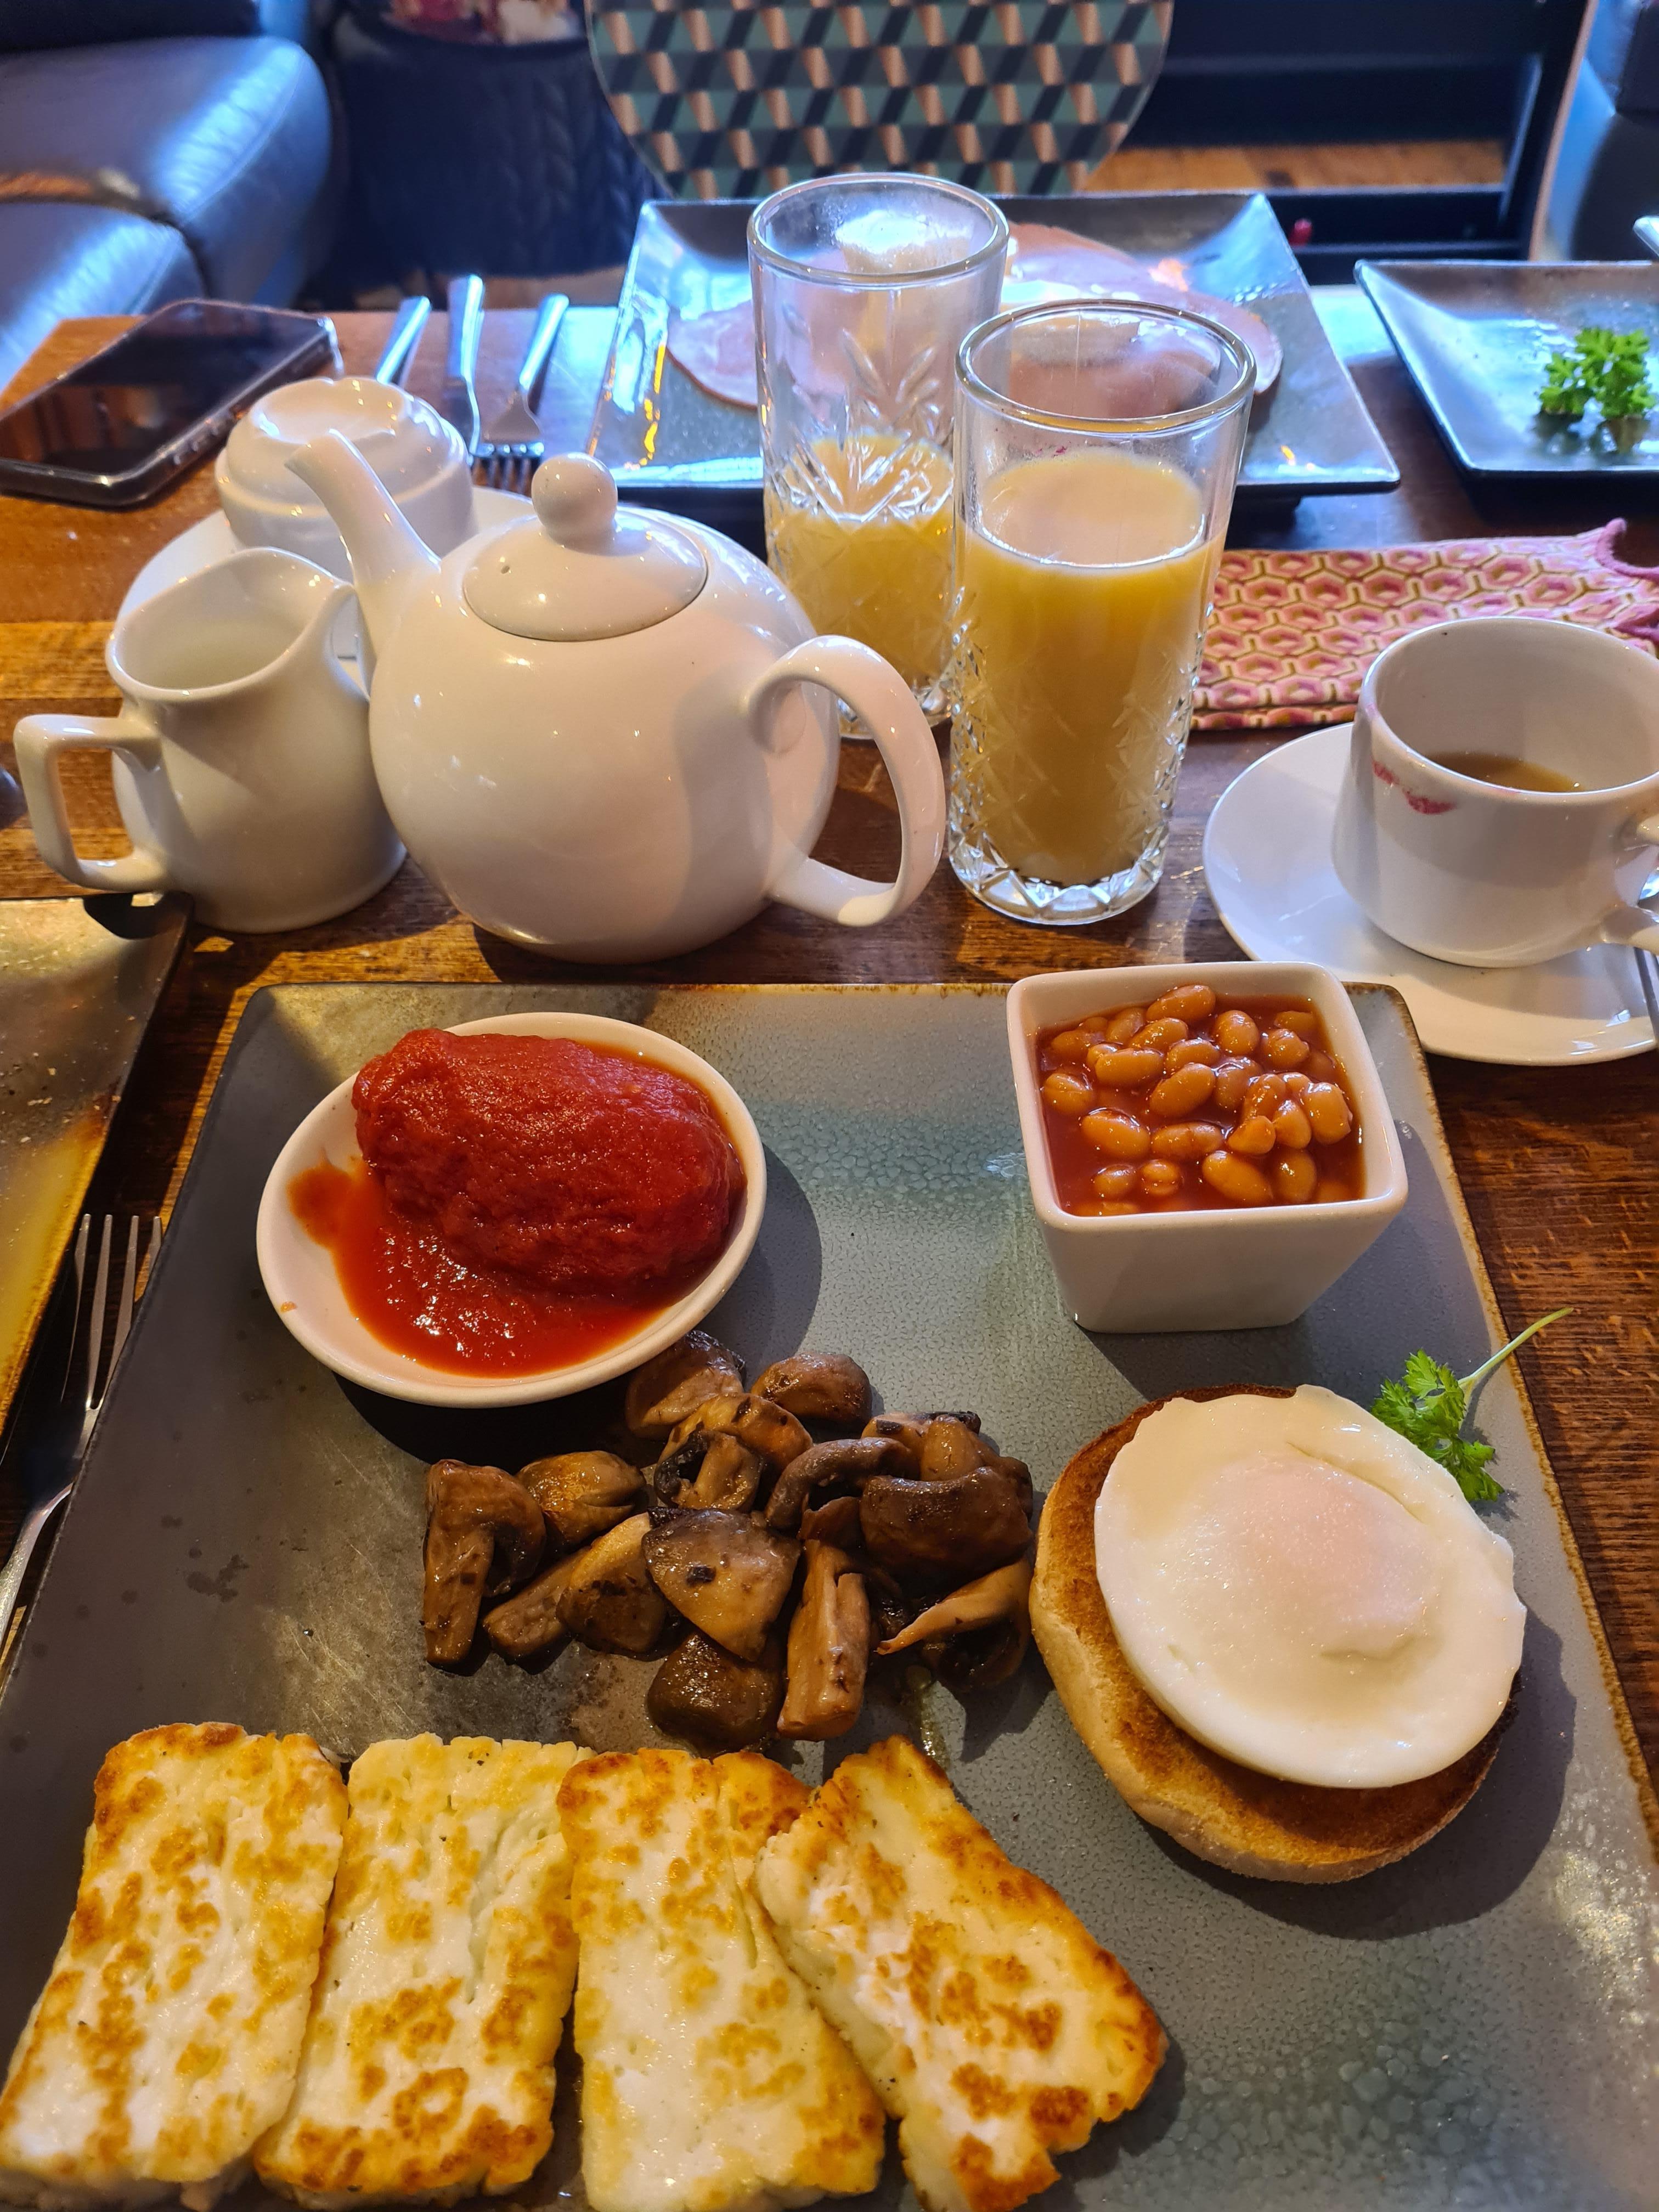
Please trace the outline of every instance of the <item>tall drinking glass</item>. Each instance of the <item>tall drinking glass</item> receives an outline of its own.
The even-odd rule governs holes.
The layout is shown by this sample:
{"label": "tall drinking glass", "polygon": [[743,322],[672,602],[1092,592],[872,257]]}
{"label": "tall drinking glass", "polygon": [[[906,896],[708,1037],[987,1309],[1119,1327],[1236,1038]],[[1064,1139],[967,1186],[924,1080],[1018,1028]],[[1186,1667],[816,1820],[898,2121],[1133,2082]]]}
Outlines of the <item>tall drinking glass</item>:
{"label": "tall drinking glass", "polygon": [[854,636],[889,659],[928,713],[941,712],[951,556],[955,355],[968,332],[997,309],[1009,234],[1004,216],[988,199],[959,185],[902,174],[856,174],[805,181],[777,192],[755,210],[747,234],[755,309],[768,552],[771,563],[819,629]]}
{"label": "tall drinking glass", "polygon": [[1247,347],[1223,326],[1195,313],[1124,302],[1080,301],[1035,307],[996,318],[965,339],[958,360],[956,441],[957,514],[949,691],[952,718],[949,854],[957,878],[986,905],[1024,921],[1079,926],[1117,915],[1146,896],[1159,879],[1218,562],[1236,485],[1255,370]]}

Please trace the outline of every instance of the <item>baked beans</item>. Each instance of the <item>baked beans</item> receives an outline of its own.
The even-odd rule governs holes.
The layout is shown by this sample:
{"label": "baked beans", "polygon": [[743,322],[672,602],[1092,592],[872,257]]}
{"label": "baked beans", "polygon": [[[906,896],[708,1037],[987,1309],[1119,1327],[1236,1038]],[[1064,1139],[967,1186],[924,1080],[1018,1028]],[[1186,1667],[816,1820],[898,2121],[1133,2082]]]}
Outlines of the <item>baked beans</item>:
{"label": "baked beans", "polygon": [[1036,1057],[1045,1131],[1060,1202],[1071,1212],[1091,1215],[1330,1203],[1364,1194],[1361,1133],[1352,1091],[1311,1004],[1226,994],[1192,983],[1151,1001],[1073,1020],[1038,1035]]}

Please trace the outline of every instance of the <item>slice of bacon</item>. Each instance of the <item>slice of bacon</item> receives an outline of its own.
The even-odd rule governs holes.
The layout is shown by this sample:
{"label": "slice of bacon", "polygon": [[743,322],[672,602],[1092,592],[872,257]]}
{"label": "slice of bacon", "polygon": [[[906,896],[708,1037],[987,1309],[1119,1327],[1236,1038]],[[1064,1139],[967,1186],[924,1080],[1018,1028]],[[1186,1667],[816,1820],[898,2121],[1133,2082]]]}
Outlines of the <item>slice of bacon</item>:
{"label": "slice of bacon", "polygon": [[757,407],[754,311],[750,300],[733,306],[691,317],[672,317],[667,342],[670,356],[687,375],[711,395],[732,405],[754,410]]}

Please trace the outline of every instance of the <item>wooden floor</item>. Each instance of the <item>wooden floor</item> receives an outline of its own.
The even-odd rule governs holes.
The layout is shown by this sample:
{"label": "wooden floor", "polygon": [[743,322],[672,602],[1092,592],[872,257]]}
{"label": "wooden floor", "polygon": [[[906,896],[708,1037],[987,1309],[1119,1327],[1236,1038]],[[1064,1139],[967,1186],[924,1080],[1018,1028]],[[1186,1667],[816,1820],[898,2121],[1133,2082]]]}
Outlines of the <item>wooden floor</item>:
{"label": "wooden floor", "polygon": [[1254,189],[1277,191],[1323,187],[1455,185],[1501,183],[1505,173],[1505,148],[1498,139],[1437,142],[1389,142],[1329,145],[1266,144],[1244,147],[1139,148],[1132,142],[1098,167],[1091,179],[1091,188],[1109,190]]}

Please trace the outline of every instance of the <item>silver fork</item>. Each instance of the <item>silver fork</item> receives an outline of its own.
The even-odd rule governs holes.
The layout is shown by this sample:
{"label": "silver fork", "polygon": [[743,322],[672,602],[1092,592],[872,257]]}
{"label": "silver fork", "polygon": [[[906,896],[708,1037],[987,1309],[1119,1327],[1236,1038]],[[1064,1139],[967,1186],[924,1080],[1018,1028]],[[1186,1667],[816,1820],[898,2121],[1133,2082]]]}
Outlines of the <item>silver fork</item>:
{"label": "silver fork", "polygon": [[491,422],[476,453],[474,473],[480,482],[494,488],[522,492],[545,452],[544,441],[531,402],[571,302],[566,295],[553,294],[543,299],[521,365],[513,397]]}
{"label": "silver fork", "polygon": [[74,1249],[75,1321],[60,1400],[54,1412],[32,1431],[20,1454],[25,1486],[35,1492],[11,1553],[0,1574],[0,1650],[39,1537],[73,1487],[132,1320],[141,1271],[147,1275],[161,1239],[161,1219],[152,1219],[141,1258],[142,1224],[137,1217],[130,1218],[108,1359],[99,1370],[109,1302],[112,1253],[116,1241],[114,1217],[105,1215],[90,1298],[84,1292],[93,1217],[82,1217]]}
{"label": "silver fork", "polygon": [[461,435],[470,463],[477,452],[480,429],[474,375],[483,326],[484,285],[477,275],[470,275],[453,279],[447,289],[448,344],[446,369],[438,404],[439,411]]}

